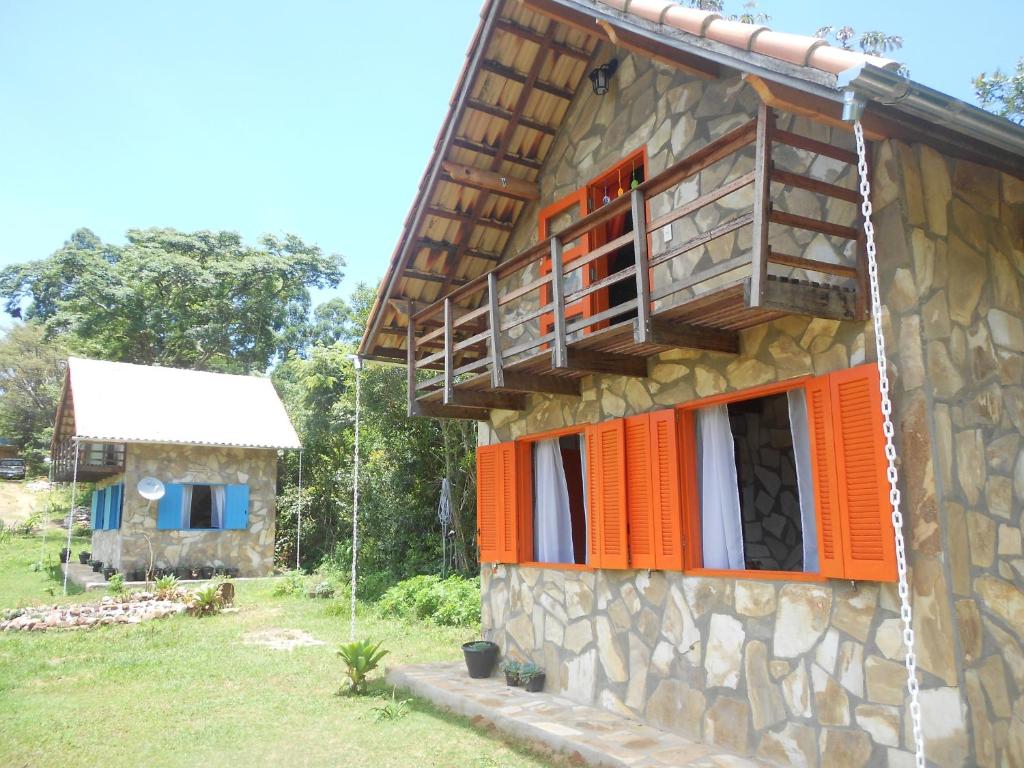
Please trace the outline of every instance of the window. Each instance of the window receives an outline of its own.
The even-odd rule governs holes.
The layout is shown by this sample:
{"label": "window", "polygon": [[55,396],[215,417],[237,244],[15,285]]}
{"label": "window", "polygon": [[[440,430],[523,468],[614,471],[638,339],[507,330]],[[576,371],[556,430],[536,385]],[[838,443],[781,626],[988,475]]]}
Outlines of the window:
{"label": "window", "polygon": [[[812,574],[819,577],[888,581],[895,579],[895,556],[881,419],[877,368],[871,364],[815,378],[805,378],[708,399],[661,411],[586,426],[581,436],[578,428],[478,448],[478,535],[481,562],[541,562],[573,564],[605,569],[650,568],[675,570],[696,569],[754,574]],[[551,535],[539,529],[553,525]]]}
{"label": "window", "polygon": [[248,528],[249,490],[248,485],[216,484],[191,484],[165,483],[165,493],[158,506],[157,517],[158,528],[164,530],[219,530]]}
{"label": "window", "polygon": [[123,495],[124,483],[120,483],[93,491],[91,502],[91,526],[93,530],[107,530],[120,528],[123,503]]}
{"label": "window", "polygon": [[710,406],[696,411],[697,474],[699,491],[703,567],[719,569],[818,572],[816,521],[810,471],[810,451],[805,398],[802,387],[785,392]]}

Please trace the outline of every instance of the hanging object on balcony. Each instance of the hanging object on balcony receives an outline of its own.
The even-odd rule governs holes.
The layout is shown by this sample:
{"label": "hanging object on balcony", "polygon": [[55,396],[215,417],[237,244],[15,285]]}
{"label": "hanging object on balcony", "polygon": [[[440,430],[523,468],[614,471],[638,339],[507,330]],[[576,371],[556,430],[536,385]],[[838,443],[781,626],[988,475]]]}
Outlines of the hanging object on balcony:
{"label": "hanging object on balcony", "polygon": [[609,204],[611,202],[611,198],[608,193],[608,188],[606,183],[604,194],[602,200],[602,204],[605,205]]}
{"label": "hanging object on balcony", "polygon": [[624,193],[624,190],[622,186],[621,175],[621,168],[618,171],[618,180],[617,197],[621,197]]}
{"label": "hanging object on balcony", "polygon": [[632,164],[632,168],[630,178],[630,189],[635,189],[640,186],[640,181],[637,175],[636,169],[635,162]]}

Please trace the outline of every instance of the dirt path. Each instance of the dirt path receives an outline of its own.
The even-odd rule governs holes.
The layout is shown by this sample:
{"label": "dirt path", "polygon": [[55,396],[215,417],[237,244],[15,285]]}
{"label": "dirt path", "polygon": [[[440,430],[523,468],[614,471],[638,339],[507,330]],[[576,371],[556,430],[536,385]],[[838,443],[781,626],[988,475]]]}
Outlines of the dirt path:
{"label": "dirt path", "polygon": [[43,498],[43,493],[35,493],[29,489],[26,483],[11,481],[0,481],[0,519],[7,525],[12,525],[29,517]]}

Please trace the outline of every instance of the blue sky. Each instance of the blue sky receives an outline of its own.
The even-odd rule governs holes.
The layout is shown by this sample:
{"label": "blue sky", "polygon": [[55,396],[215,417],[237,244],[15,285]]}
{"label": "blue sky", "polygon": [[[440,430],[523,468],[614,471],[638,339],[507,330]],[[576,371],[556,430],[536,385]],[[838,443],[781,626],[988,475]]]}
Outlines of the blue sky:
{"label": "blue sky", "polygon": [[[478,0],[402,3],[336,1],[94,2],[0,0],[0,233],[0,264],[43,258],[59,247],[76,227],[89,227],[105,240],[119,242],[127,228],[157,226],[237,230],[250,240],[265,232],[291,232],[347,257],[346,294],[357,280],[375,281],[383,274],[436,137],[480,12]],[[859,29],[880,28],[905,36],[902,54],[916,80],[974,103],[969,79],[981,69],[1011,68],[1023,52],[1018,33],[1024,25],[1024,3],[975,0],[967,10],[943,11],[938,3],[867,0],[810,4],[793,0],[761,0],[774,29],[808,33],[828,22],[848,23]]]}

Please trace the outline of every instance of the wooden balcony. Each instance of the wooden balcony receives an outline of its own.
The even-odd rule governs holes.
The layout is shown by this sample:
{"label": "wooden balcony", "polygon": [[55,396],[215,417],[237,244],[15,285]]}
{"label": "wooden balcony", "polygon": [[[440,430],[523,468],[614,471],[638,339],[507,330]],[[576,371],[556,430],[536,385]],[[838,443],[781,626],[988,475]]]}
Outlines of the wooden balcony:
{"label": "wooden balcony", "polygon": [[[125,445],[121,443],[95,443],[82,441],[78,445],[77,481],[94,482],[124,472]],[[53,479],[58,482],[70,482],[76,477],[75,456],[75,440],[67,438],[54,447],[52,458],[54,474]]]}
{"label": "wooden balcony", "polygon": [[[855,181],[856,157],[850,150],[777,127],[774,112],[763,106],[756,118],[708,144],[681,161],[428,306],[410,305],[407,341],[409,414],[432,417],[486,419],[491,408],[523,410],[527,392],[579,395],[581,378],[594,372],[646,377],[647,358],[677,346],[738,353],[740,330],[790,314],[854,321],[865,316],[866,269]],[[841,245],[823,250],[833,258],[814,258],[822,241]],[[830,167],[831,174],[810,174],[813,163]],[[798,171],[786,167],[786,158],[804,158]],[[792,211],[792,199],[803,201],[805,210]],[[709,178],[720,178],[711,189],[703,189]],[[826,215],[839,210],[844,221]],[[677,243],[673,230],[686,235]],[[790,243],[785,253],[776,243]]]}

